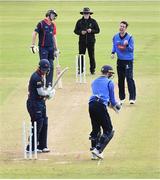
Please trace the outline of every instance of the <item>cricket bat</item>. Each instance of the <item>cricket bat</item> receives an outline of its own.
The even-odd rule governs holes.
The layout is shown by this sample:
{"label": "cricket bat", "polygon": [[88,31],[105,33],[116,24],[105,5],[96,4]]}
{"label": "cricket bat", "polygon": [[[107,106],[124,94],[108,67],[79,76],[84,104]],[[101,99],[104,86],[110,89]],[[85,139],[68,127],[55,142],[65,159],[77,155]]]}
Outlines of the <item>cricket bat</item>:
{"label": "cricket bat", "polygon": [[57,78],[52,87],[52,89],[54,89],[61,79],[63,75],[68,69],[68,67],[67,67],[63,69]]}
{"label": "cricket bat", "polygon": [[[56,77],[57,79],[60,75],[62,70],[61,71],[61,67],[59,63],[59,54],[56,58]],[[62,84],[62,78],[60,78],[58,82],[56,87],[58,88],[62,88],[63,87]]]}

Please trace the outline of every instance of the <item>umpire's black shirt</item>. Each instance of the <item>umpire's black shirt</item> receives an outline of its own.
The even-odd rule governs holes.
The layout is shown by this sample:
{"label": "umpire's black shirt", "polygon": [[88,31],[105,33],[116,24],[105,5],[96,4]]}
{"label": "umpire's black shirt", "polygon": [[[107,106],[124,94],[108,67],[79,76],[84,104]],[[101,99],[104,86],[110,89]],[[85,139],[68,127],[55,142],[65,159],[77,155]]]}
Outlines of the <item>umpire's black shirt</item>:
{"label": "umpire's black shirt", "polygon": [[[97,20],[95,20],[90,17],[88,18],[90,19],[84,19],[84,17],[83,17],[77,21],[74,32],[75,34],[79,35],[79,42],[95,42],[95,34],[99,33],[100,31],[99,27],[96,21]],[[81,32],[84,31],[88,30],[86,29],[90,29],[92,30],[91,33],[88,33],[84,35],[83,36]]]}

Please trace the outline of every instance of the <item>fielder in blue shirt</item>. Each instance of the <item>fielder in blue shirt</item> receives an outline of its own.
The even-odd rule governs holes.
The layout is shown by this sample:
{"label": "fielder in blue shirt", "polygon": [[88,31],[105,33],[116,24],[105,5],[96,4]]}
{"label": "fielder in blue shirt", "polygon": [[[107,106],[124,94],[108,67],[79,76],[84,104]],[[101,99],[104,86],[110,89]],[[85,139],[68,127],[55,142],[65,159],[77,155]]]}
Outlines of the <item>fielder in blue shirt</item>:
{"label": "fielder in blue shirt", "polygon": [[[102,75],[93,81],[91,86],[92,90],[92,94],[89,100],[89,112],[91,120],[92,128],[92,130],[90,134],[91,146],[90,151],[91,149],[92,155],[92,160],[99,158],[99,159],[103,159],[103,157],[102,153],[106,146],[112,138],[114,134],[114,132],[113,128],[109,114],[107,110],[107,106],[109,105],[111,107],[117,112],[119,111],[121,107],[119,103],[115,100],[114,89],[114,84],[111,78],[114,73],[112,67],[107,65],[106,65],[101,68]],[[103,133],[101,136],[101,127],[103,129]]]}
{"label": "fielder in blue shirt", "polygon": [[125,21],[121,21],[120,24],[119,31],[120,32],[113,36],[113,45],[111,57],[113,59],[115,56],[115,52],[117,55],[117,67],[118,81],[119,93],[119,97],[122,105],[124,102],[126,97],[125,92],[125,79],[126,77],[128,88],[129,94],[129,98],[130,104],[134,104],[136,99],[136,88],[135,83],[133,77],[133,70],[134,52],[134,41],[133,37],[126,32],[128,25],[129,24]]}

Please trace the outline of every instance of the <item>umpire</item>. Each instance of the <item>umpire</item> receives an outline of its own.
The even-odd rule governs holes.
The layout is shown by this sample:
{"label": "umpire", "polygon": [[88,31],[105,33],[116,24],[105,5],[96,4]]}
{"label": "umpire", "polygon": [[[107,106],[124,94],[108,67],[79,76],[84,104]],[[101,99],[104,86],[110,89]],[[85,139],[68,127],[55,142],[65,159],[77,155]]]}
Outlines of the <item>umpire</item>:
{"label": "umpire", "polygon": [[[48,122],[48,118],[46,114],[46,107],[45,100],[53,97],[55,93],[55,90],[46,90],[44,87],[44,81],[45,75],[49,72],[50,68],[50,64],[48,60],[47,59],[44,59],[40,60],[38,69],[33,73],[30,79],[28,89],[29,92],[27,102],[27,109],[31,118],[31,122],[33,127],[34,121],[38,122],[37,123],[37,146],[38,144],[37,151],[40,152],[48,152],[50,151],[47,146],[47,138]],[[32,136],[32,147],[34,147],[34,136]],[[27,152],[29,149],[29,144],[27,147]],[[32,134],[34,134],[34,128],[32,131]]]}
{"label": "umpire", "polygon": [[[98,34],[100,31],[99,27],[95,19],[91,18],[92,13],[93,14],[88,7],[86,7],[79,13],[84,16],[83,17],[77,21],[74,31],[75,34],[79,35],[79,54],[85,54],[87,48],[88,50],[88,51],[90,62],[90,73],[93,74],[95,73],[96,64],[95,59],[95,44],[96,40],[95,38],[95,34]],[[83,64],[84,64],[82,60],[82,70],[83,68]]]}
{"label": "umpire", "polygon": [[[114,132],[110,117],[107,109],[108,103],[116,111],[120,110],[121,106],[116,102],[114,94],[114,85],[112,80],[111,79],[114,73],[112,67],[108,65],[106,65],[101,68],[101,71],[102,75],[93,81],[91,86],[92,90],[92,95],[89,100],[89,112],[91,120],[92,128],[92,130],[90,134],[91,146],[92,157],[93,161],[97,156],[99,159],[103,159],[103,157],[102,153],[106,146],[112,138],[114,134]],[[102,136],[101,133],[101,127],[103,131]]]}

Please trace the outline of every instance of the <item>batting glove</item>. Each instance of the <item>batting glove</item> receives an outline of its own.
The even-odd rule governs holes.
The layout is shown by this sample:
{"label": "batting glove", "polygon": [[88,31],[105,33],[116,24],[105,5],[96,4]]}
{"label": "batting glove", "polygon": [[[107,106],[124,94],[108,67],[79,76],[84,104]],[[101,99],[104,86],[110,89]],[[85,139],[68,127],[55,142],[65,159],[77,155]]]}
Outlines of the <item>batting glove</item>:
{"label": "batting glove", "polygon": [[50,84],[47,88],[48,93],[50,93],[51,89],[52,91],[52,86]]}
{"label": "batting glove", "polygon": [[122,106],[118,103],[114,106],[113,105],[113,109],[116,113],[120,113],[119,112]]}
{"label": "batting glove", "polygon": [[53,89],[49,91],[48,94],[49,94],[47,99],[52,99],[54,97],[55,93],[55,89]]}
{"label": "batting glove", "polygon": [[111,59],[114,59],[115,55],[116,54],[111,54]]}
{"label": "batting glove", "polygon": [[35,54],[38,50],[39,51],[38,47],[34,45],[31,45],[30,47],[31,53]]}
{"label": "batting glove", "polygon": [[58,58],[56,57],[58,57],[60,53],[59,49],[55,49],[54,52],[54,57]]}

